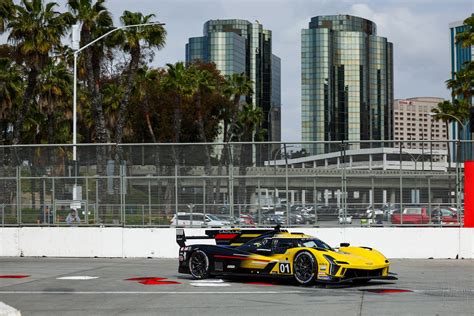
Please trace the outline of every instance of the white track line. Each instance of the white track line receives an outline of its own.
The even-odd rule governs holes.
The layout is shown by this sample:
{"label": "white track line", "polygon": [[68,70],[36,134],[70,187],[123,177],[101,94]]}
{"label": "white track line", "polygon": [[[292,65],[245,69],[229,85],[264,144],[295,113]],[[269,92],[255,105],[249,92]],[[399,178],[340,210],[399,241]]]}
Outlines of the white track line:
{"label": "white track line", "polygon": [[97,279],[100,277],[86,276],[68,276],[64,277],[60,277],[55,279],[62,280],[88,280]]}
{"label": "white track line", "polygon": [[219,294],[228,295],[243,294],[247,295],[258,294],[293,294],[304,293],[308,291],[205,291],[201,292],[197,291],[137,291],[0,291],[0,294],[38,294],[42,295],[49,294],[58,294],[91,295],[105,294],[109,295],[118,294],[179,294],[177,295],[186,294]]}
{"label": "white track line", "polygon": [[224,280],[220,279],[205,279],[201,280],[193,280],[192,283],[224,283]]}
{"label": "white track line", "polygon": [[195,283],[194,282],[190,283],[191,286],[200,287],[227,287],[231,285],[227,283],[206,283],[200,282],[202,283]]}

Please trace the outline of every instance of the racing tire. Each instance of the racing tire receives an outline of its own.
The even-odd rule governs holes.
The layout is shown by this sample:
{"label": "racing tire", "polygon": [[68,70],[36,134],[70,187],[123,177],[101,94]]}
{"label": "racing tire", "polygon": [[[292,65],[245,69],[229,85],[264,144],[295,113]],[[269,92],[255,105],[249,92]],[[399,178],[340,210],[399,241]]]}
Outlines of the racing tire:
{"label": "racing tire", "polygon": [[295,257],[293,261],[293,272],[295,280],[301,285],[308,286],[314,284],[316,280],[317,266],[317,262],[314,256],[310,252],[306,251],[300,251]]}
{"label": "racing tire", "polygon": [[194,279],[205,279],[209,277],[209,259],[206,253],[201,250],[195,250],[191,255],[189,261],[189,269],[190,273]]}

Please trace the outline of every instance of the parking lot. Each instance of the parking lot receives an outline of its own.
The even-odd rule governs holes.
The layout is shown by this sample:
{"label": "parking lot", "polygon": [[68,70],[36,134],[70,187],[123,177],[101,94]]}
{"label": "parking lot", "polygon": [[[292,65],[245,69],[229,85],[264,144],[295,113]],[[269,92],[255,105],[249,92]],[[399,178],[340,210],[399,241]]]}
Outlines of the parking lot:
{"label": "parking lot", "polygon": [[399,280],[394,282],[372,282],[365,286],[328,286],[300,287],[290,283],[277,283],[271,280],[230,280],[212,279],[207,282],[196,282],[186,275],[178,275],[176,259],[103,259],[25,258],[0,258],[0,301],[19,309],[23,315],[77,315],[81,314],[100,315],[142,315],[157,314],[164,315],[197,314],[220,315],[224,314],[233,315],[251,314],[274,315],[294,313],[307,313],[350,315],[410,314],[415,315],[472,315],[474,308],[474,260],[393,260],[391,271],[398,273]]}

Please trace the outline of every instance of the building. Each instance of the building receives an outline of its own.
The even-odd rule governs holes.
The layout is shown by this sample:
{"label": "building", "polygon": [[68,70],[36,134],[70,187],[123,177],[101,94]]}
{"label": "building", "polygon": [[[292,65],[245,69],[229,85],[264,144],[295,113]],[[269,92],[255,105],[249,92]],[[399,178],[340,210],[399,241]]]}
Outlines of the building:
{"label": "building", "polygon": [[[431,97],[419,97],[400,100],[395,100],[394,105],[394,140],[400,140],[404,141],[403,148],[413,148],[419,149],[423,148],[427,150],[436,149],[447,150],[447,145],[446,141],[448,138],[446,124],[441,121],[435,121],[431,115],[432,109],[437,107],[437,104],[445,100],[441,98]],[[424,142],[422,140],[432,140],[437,142]],[[399,143],[395,143],[395,147],[399,147]],[[411,142],[412,140],[417,142]]]}
{"label": "building", "polygon": [[[309,28],[302,31],[302,141],[333,141],[392,140],[393,82],[393,45],[384,37],[377,36],[376,24],[363,18],[348,15],[314,16],[309,23]],[[313,154],[319,154],[331,151],[330,146],[323,144],[305,145],[307,151]],[[353,144],[350,148],[360,148],[359,144]]]}
{"label": "building", "polygon": [[268,131],[265,141],[281,141],[281,92],[281,71],[280,58],[272,54],[272,34],[270,30],[266,30],[257,20],[254,24],[246,20],[230,19],[228,20],[209,20],[204,25],[203,36],[190,38],[186,46],[186,63],[198,60],[205,62],[213,62],[223,75],[229,75],[235,73],[245,73],[252,80],[254,95],[246,100],[246,102],[262,109],[264,114],[264,122],[262,127]]}
{"label": "building", "polygon": [[[449,24],[450,32],[451,63],[451,79],[455,79],[455,74],[465,66],[465,64],[474,60],[474,47],[472,46],[463,47],[461,42],[456,42],[456,34],[466,31],[467,26],[463,24],[463,21],[458,21]],[[449,133],[452,140],[460,139],[465,140],[472,140],[472,134],[468,132],[470,128],[469,124],[467,124],[464,131],[458,131],[456,122],[450,123],[450,129]],[[468,145],[464,154],[464,147],[461,154],[465,159],[470,159],[472,150]],[[453,160],[456,160],[456,152],[453,144],[451,149],[453,153]]]}

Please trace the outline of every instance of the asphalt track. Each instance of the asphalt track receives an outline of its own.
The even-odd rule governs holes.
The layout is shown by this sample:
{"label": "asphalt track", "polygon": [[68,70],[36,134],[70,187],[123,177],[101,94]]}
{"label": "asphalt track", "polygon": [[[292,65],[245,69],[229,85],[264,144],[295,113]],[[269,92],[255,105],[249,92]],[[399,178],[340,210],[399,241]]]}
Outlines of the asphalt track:
{"label": "asphalt track", "polygon": [[[400,280],[392,282],[372,282],[365,286],[300,287],[290,283],[272,284],[271,280],[258,280],[262,283],[250,283],[257,280],[223,280],[215,279],[210,282],[194,282],[189,276],[177,274],[177,260],[159,259],[97,259],[31,258],[0,258],[0,301],[19,309],[23,315],[257,315],[302,315],[306,314],[329,315],[474,315],[474,260],[392,260],[392,271],[397,272]],[[126,280],[132,278],[147,278],[160,278],[148,279]],[[9,276],[24,276],[24,278],[9,278]]]}

